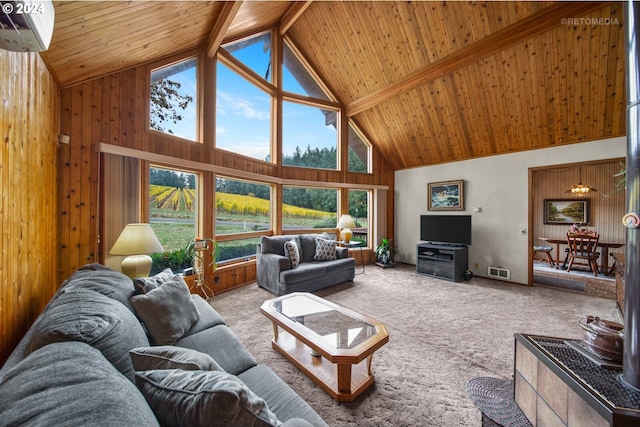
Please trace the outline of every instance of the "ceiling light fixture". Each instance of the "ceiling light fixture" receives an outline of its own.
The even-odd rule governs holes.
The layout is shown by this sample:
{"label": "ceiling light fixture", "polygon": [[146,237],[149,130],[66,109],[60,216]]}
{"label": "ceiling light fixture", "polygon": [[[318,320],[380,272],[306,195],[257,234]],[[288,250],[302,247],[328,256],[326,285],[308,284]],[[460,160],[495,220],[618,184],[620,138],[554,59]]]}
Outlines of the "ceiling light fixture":
{"label": "ceiling light fixture", "polygon": [[581,166],[579,169],[579,176],[578,183],[570,187],[566,192],[570,193],[574,196],[584,196],[593,191],[599,191],[592,186],[585,184],[583,184],[581,178]]}

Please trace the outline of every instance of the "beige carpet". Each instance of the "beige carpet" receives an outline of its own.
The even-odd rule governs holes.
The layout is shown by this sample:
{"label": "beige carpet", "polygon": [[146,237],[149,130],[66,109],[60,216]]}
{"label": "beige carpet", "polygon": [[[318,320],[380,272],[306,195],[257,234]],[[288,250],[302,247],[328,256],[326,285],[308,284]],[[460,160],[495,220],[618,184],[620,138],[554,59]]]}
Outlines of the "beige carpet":
{"label": "beige carpet", "polygon": [[470,379],[480,376],[511,378],[513,370],[514,332],[573,338],[580,337],[579,319],[587,314],[620,321],[614,301],[542,287],[529,287],[475,277],[469,282],[453,283],[415,274],[415,266],[401,265],[395,268],[383,270],[375,266],[367,266],[364,274],[356,275],[353,284],[342,284],[316,293],[322,297],[382,321],[387,325],[390,335],[389,343],[373,355],[373,369],[377,381],[352,403],[337,403],[283,357],[271,348],[272,325],[258,310],[263,301],[275,296],[253,284],[215,296],[211,303],[258,361],[269,366],[308,402],[332,426],[481,426],[481,414],[467,397],[465,386]]}

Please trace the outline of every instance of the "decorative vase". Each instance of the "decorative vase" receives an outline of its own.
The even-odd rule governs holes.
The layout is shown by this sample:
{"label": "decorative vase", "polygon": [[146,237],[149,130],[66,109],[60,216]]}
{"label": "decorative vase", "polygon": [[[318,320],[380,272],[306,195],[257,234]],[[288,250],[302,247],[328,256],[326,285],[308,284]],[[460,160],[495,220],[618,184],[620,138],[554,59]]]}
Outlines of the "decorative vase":
{"label": "decorative vase", "polygon": [[388,264],[390,261],[390,253],[391,252],[387,251],[382,253],[378,255],[378,261],[382,264]]}

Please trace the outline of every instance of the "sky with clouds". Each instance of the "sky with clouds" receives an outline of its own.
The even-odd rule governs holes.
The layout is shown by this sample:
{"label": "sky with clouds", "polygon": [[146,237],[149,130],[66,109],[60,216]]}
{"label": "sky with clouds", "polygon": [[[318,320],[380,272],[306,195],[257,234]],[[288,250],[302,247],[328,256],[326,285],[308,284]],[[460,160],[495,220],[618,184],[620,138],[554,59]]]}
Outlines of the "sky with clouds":
{"label": "sky with clouds", "polygon": [[[223,65],[218,63],[217,71],[218,83],[216,103],[216,141],[217,147],[258,159],[265,160],[269,154],[271,126],[270,121],[271,100],[270,96]],[[309,144],[312,147],[323,147],[336,146],[336,129],[332,126],[325,126],[325,115],[317,108],[285,101],[283,108],[283,150],[285,155],[292,155],[297,145],[303,152]],[[262,49],[263,44],[259,43],[234,52],[234,55],[262,77],[268,72],[269,52]],[[175,134],[190,140],[195,140],[197,111],[195,101],[186,110],[180,112],[184,119],[178,124],[167,124]],[[196,72],[194,67],[171,76],[171,79],[181,84],[180,92],[196,97]],[[284,86],[291,90],[296,90],[303,95],[305,92],[287,71],[283,78],[287,79]]]}

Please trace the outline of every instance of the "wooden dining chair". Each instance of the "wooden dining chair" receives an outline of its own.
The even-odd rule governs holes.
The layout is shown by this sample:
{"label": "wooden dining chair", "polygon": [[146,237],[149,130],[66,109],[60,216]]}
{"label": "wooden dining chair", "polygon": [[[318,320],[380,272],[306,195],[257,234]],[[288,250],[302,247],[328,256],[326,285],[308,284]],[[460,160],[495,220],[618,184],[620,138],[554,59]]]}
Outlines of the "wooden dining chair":
{"label": "wooden dining chair", "polygon": [[599,233],[577,234],[567,233],[567,241],[569,253],[568,252],[569,262],[567,268],[567,272],[570,272],[574,262],[577,259],[585,259],[596,277],[598,274],[598,267],[597,262],[600,254],[597,250],[597,246],[599,239]]}

